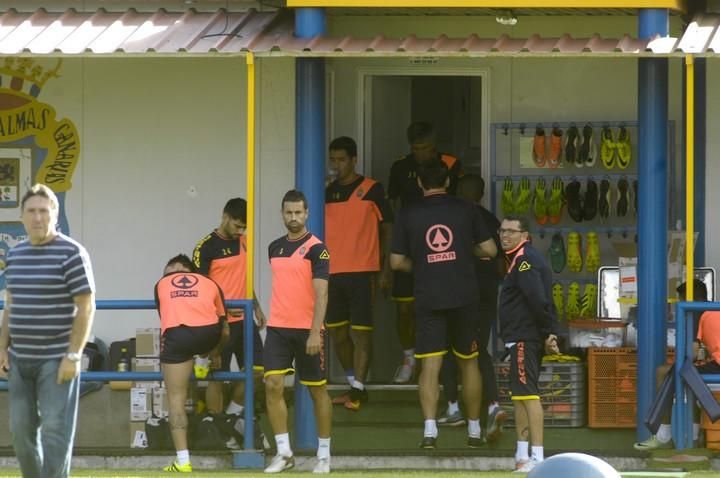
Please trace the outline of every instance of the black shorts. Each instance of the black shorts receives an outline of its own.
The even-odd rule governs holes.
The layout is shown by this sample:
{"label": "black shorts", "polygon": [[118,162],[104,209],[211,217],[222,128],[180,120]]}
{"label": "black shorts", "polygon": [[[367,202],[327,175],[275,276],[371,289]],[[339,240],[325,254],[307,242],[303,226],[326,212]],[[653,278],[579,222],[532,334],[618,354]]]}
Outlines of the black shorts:
{"label": "black shorts", "polygon": [[400,302],[409,301],[414,301],[414,278],[412,273],[402,272],[397,271],[393,273],[392,300]]}
{"label": "black shorts", "polygon": [[161,338],[160,345],[160,362],[170,364],[182,363],[191,360],[194,355],[205,355],[218,345],[221,337],[222,327],[220,323],[211,325],[194,327],[182,325],[166,329]]}
{"label": "black shorts", "polygon": [[712,359],[704,362],[699,362],[695,363],[695,367],[700,374],[720,374],[720,364]]}
{"label": "black shorts", "polygon": [[331,274],[329,278],[329,286],[326,322],[328,328],[350,325],[352,329],[372,331],[372,305],[374,301],[374,284],[375,272],[356,272],[354,273],[347,273]]}
{"label": "black shorts", "polygon": [[297,372],[301,383],[308,386],[318,386],[326,384],[326,366],[324,342],[324,331],[321,331],[321,350],[319,354],[311,356],[306,353],[306,343],[309,336],[309,329],[299,329],[272,327],[267,327],[267,332],[264,351],[265,377],[272,375],[285,375]]}
{"label": "black shorts", "polygon": [[478,326],[478,304],[475,302],[461,307],[450,309],[433,310],[425,305],[420,301],[416,301],[415,307],[416,321],[416,342],[415,357],[422,358],[446,354],[449,348],[457,356],[464,359],[470,359],[478,356],[477,330]]}
{"label": "black shorts", "polygon": [[540,399],[538,384],[542,359],[544,350],[544,344],[530,341],[524,342],[518,342],[510,348],[510,378],[511,400],[527,400]]}
{"label": "black shorts", "polygon": [[[238,366],[241,370],[244,369],[244,320],[229,323],[230,333],[230,337],[223,350],[222,355],[222,364],[220,370],[229,372],[233,354],[235,355]],[[253,328],[253,370],[263,371],[263,344],[258,329],[255,325]]]}

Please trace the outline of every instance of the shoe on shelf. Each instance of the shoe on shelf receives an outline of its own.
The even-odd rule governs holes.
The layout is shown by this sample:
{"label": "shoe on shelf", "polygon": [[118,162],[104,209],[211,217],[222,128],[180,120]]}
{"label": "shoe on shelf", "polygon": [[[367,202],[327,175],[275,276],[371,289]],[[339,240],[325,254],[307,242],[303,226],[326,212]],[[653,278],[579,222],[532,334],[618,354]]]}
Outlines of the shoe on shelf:
{"label": "shoe on shelf", "polygon": [[613,168],[616,162],[617,150],[617,144],[615,140],[614,134],[611,128],[607,126],[604,126],[601,132],[601,151],[600,153],[601,161],[604,167],[609,170]]}
{"label": "shoe on shelf", "polygon": [[423,449],[432,450],[436,449],[437,437],[424,436],[420,444],[420,448]]}
{"label": "shoe on shelf", "polygon": [[596,273],[600,266],[600,254],[599,239],[596,232],[588,232],[586,235],[586,253],[585,260],[586,270],[591,273]]}
{"label": "shoe on shelf", "polygon": [[627,169],[631,161],[632,155],[632,149],[629,131],[624,126],[620,126],[617,136],[617,164],[619,168],[623,170]]}
{"label": "shoe on shelf", "polygon": [[557,168],[561,161],[562,151],[563,133],[561,129],[557,127],[554,127],[551,134],[550,139],[550,150],[548,156],[548,166],[551,168]]}
{"label": "shoe on shelf", "polygon": [[443,426],[461,426],[466,424],[466,421],[459,410],[455,413],[449,414],[447,410],[446,410],[441,417],[439,417],[437,421],[438,425]]}
{"label": "shoe on shelf", "polygon": [[501,198],[501,210],[504,215],[512,215],[515,211],[515,204],[514,187],[513,180],[509,177],[504,180],[503,190]]}
{"label": "shoe on shelf", "polygon": [[313,474],[326,474],[330,473],[330,457],[323,457],[319,458],[313,470]]}
{"label": "shoe on shelf", "polygon": [[547,204],[547,212],[551,223],[556,225],[561,221],[564,199],[564,185],[562,179],[559,177],[555,177],[552,182],[549,200]]}
{"label": "shoe on shelf", "polygon": [[488,415],[486,431],[486,436],[487,442],[494,442],[498,440],[503,431],[504,422],[507,418],[507,412],[498,406]]}
{"label": "shoe on shelf", "polygon": [[562,321],[564,317],[564,286],[560,283],[554,283],[552,289],[552,294],[553,302],[555,306],[557,314],[557,320]]}
{"label": "shoe on shelf", "polygon": [[531,199],[531,184],[529,178],[521,178],[518,188],[518,194],[514,206],[514,210],[516,214],[526,214],[529,212]]}
{"label": "shoe on shelf", "polygon": [[409,358],[405,357],[401,365],[397,369],[394,376],[393,381],[394,384],[406,384],[411,382],[414,376],[416,361]]}
{"label": "shoe on shelf", "polygon": [[566,161],[572,164],[576,164],[578,152],[579,140],[579,131],[576,126],[572,126],[566,131],[565,142],[565,157]]}
{"label": "shoe on shelf", "polygon": [[666,442],[662,442],[658,440],[656,435],[652,435],[651,437],[642,442],[638,442],[633,445],[634,449],[642,451],[647,451],[659,449],[669,449],[674,447],[672,440]]}
{"label": "shoe on shelf", "polygon": [[550,247],[548,251],[551,266],[553,273],[561,273],[565,267],[566,263],[566,255],[563,237],[561,233],[558,232],[553,234]]}
{"label": "shoe on shelf", "polygon": [[571,272],[581,272],[582,270],[583,261],[581,253],[581,239],[579,233],[575,232],[569,232],[567,240],[567,263],[568,267]]}
{"label": "shoe on shelf", "polygon": [[585,288],[584,293],[581,299],[580,312],[580,317],[587,319],[595,320],[597,317],[596,307],[597,297],[597,286],[593,284],[586,284]]}
{"label": "shoe on shelf", "polygon": [[532,157],[534,162],[537,167],[544,167],[546,163],[546,138],[544,130],[542,127],[537,127],[536,130],[533,142],[533,152]]}
{"label": "shoe on shelf", "polygon": [[349,394],[349,399],[344,403],[344,407],[349,410],[354,411],[359,411],[362,403],[368,402],[368,393],[366,389],[361,390],[357,388],[352,387]]}
{"label": "shoe on shelf", "polygon": [[293,468],[295,465],[295,461],[293,456],[288,456],[277,454],[271,461],[270,465],[264,469],[264,473],[279,473],[285,470]]}
{"label": "shoe on shelf", "polygon": [[572,181],[565,189],[565,196],[568,206],[568,213],[575,222],[582,222],[583,218],[583,210],[581,200],[581,191],[580,193],[581,185],[579,181]]}
{"label": "shoe on shelf", "polygon": [[598,190],[597,183],[593,180],[588,180],[586,185],[586,189],[583,204],[583,216],[584,220],[588,221],[594,219],[597,213],[598,207]]}
{"label": "shoe on shelf", "polygon": [[516,463],[516,470],[512,473],[528,473],[534,469],[539,462],[532,456],[527,462],[521,463],[520,462]]}
{"label": "shoe on shelf", "polygon": [[596,150],[593,135],[594,133],[591,124],[587,124],[583,127],[581,144],[578,155],[576,166],[580,167],[583,166],[592,167],[595,163]]}
{"label": "shoe on shelf", "polygon": [[184,473],[192,473],[193,471],[192,466],[190,462],[184,465],[180,465],[176,460],[172,464],[163,468],[163,472]]}
{"label": "shoe on shelf", "polygon": [[617,184],[618,194],[618,199],[616,207],[616,213],[617,217],[625,217],[627,214],[629,206],[629,185],[627,179],[620,179]]}
{"label": "shoe on shelf", "polygon": [[481,447],[487,443],[486,439],[482,436],[478,437],[468,436],[467,443],[467,447],[470,448],[476,449]]}
{"label": "shoe on shelf", "polygon": [[565,308],[567,320],[574,320],[579,318],[580,314],[580,285],[576,282],[571,282],[568,287],[568,293],[567,297],[566,308]]}
{"label": "shoe on shelf", "polygon": [[538,224],[542,225],[546,224],[548,219],[547,212],[546,187],[546,183],[544,178],[540,178],[536,180],[533,203],[533,207],[535,218]]}
{"label": "shoe on shelf", "polygon": [[607,179],[603,179],[600,184],[600,189],[598,203],[598,210],[601,220],[604,220],[608,218],[610,214],[611,194],[611,190],[610,183]]}

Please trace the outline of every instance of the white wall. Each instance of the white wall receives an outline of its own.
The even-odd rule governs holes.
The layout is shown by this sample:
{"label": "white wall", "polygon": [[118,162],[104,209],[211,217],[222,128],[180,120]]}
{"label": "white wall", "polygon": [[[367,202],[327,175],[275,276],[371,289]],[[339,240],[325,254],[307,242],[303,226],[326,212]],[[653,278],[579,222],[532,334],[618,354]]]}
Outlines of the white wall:
{"label": "white wall", "polygon": [[716,205],[720,204],[720,190],[716,186],[720,177],[720,137],[717,133],[720,129],[720,91],[717,86],[720,85],[720,59],[712,58],[707,61],[707,121],[706,128],[707,142],[706,161],[707,165],[706,186],[706,264],[717,268],[720,267],[720,249],[715,241],[720,233],[720,217]]}

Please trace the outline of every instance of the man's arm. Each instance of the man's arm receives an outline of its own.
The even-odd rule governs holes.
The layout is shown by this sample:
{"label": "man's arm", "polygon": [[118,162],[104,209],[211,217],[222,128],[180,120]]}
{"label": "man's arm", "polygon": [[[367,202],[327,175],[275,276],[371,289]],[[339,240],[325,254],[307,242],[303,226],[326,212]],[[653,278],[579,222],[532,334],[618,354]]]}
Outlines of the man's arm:
{"label": "man's arm", "polygon": [[411,259],[407,256],[400,254],[390,253],[390,266],[392,270],[410,273],[413,271],[413,264]]}
{"label": "man's arm", "polygon": [[316,355],[322,350],[322,341],[320,332],[325,319],[328,297],[328,279],[313,278],[312,282],[315,298],[312,324],[306,346],[306,353],[309,355]]}
{"label": "man's arm", "polygon": [[9,342],[9,312],[12,299],[9,290],[6,290],[4,307],[2,315],[2,324],[0,330],[0,375],[5,375],[9,368],[9,358],[8,354]]}
{"label": "man's arm", "polygon": [[256,319],[256,323],[259,329],[264,329],[267,323],[267,319],[263,311],[256,295],[253,290],[253,306],[254,314]]}
{"label": "man's arm", "polygon": [[[77,295],[73,298],[77,311],[76,315],[73,321],[68,352],[81,354],[88,339],[94,318],[95,308],[95,294],[92,292]],[[73,379],[79,375],[80,371],[80,361],[72,362],[65,356],[62,360],[59,367],[57,381],[59,384]]]}
{"label": "man's arm", "polygon": [[497,248],[494,239],[490,239],[476,244],[474,250],[474,254],[479,257],[483,257],[494,258],[497,254]]}

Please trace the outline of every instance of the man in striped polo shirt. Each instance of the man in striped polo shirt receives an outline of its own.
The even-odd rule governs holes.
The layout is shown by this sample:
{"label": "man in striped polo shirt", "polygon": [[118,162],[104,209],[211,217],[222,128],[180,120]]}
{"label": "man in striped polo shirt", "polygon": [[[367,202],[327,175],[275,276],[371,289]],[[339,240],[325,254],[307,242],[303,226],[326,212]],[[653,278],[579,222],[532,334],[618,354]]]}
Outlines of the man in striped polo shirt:
{"label": "man in striped polo shirt", "polygon": [[21,204],[21,218],[28,237],[8,252],[6,272],[7,287],[0,341],[0,367],[9,372],[10,427],[13,446],[24,477],[60,478],[69,477],[79,393],[80,360],[92,325],[95,308],[94,294],[95,288],[89,256],[83,246],[56,230],[59,208],[58,199],[46,185],[36,184],[23,196]]}

